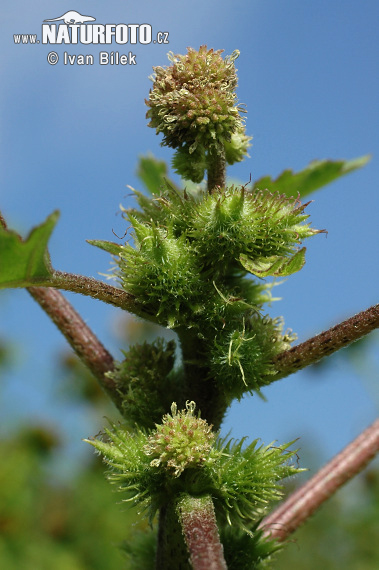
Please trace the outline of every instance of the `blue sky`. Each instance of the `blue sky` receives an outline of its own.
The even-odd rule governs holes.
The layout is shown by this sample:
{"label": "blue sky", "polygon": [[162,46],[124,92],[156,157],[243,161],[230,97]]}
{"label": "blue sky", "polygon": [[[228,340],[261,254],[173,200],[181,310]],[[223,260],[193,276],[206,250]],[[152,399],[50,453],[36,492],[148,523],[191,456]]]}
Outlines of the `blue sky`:
{"label": "blue sky", "polygon": [[[315,193],[308,209],[314,227],[329,230],[309,241],[306,267],[275,290],[283,300],[273,305],[270,313],[284,316],[286,325],[296,331],[301,341],[351,315],[378,302],[379,202],[377,183],[379,177],[378,44],[379,4],[374,0],[305,2],[301,0],[233,2],[200,1],[134,2],[51,2],[35,0],[7,3],[0,22],[1,124],[0,157],[0,207],[9,224],[25,234],[56,208],[62,213],[49,248],[54,268],[95,277],[109,269],[108,255],[88,245],[85,239],[114,239],[112,229],[121,236],[126,228],[118,212],[119,204],[130,205],[128,186],[141,187],[135,174],[138,156],[149,152],[170,162],[172,151],[160,146],[160,138],[146,126],[144,98],[148,95],[152,66],[168,64],[166,52],[184,53],[187,46],[198,48],[202,43],[229,54],[237,48],[242,53],[236,63],[239,75],[238,100],[247,105],[247,133],[254,136],[249,160],[230,168],[228,175],[244,182],[268,174],[276,176],[285,168],[301,169],[315,158],[352,158],[369,153],[374,156],[368,166]],[[299,437],[305,455],[315,448],[323,460],[332,456],[375,419],[378,413],[379,399],[376,381],[363,381],[343,359],[337,359],[323,372],[303,371],[264,390],[268,403],[251,396],[232,406],[223,429],[238,437],[262,438],[265,443]],[[20,418],[52,418],[70,431],[70,440],[78,442],[96,430],[103,420],[81,414],[54,399],[54,356],[64,345],[64,340],[24,290],[2,292],[0,296],[0,336],[9,338],[18,350],[13,367],[7,373],[1,396],[3,433]],[[155,31],[169,31],[169,45],[101,46],[105,50],[136,54],[136,66],[100,66],[97,62],[98,46],[14,45],[13,34],[40,33],[42,20],[57,17],[72,9],[95,18],[98,23],[149,23]],[[96,301],[70,295],[73,304],[116,357],[121,355],[113,324],[120,312]],[[95,55],[94,66],[63,65],[63,52]],[[54,67],[47,62],[47,54],[55,49],[61,59]],[[378,336],[368,355],[377,363]]]}

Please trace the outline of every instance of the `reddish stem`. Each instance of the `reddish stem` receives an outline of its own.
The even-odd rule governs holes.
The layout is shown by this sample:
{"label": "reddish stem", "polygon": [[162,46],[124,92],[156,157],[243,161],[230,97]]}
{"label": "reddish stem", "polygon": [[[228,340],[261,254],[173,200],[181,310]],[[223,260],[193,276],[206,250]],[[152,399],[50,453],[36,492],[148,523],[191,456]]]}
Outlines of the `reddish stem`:
{"label": "reddish stem", "polygon": [[91,371],[118,408],[121,407],[120,397],[114,381],[104,375],[113,369],[114,365],[114,361],[111,355],[97,338],[72,306],[59,291],[51,288],[37,287],[28,287],[29,292],[56,325],[65,337],[73,349],[83,362]]}
{"label": "reddish stem", "polygon": [[54,271],[52,278],[50,281],[43,285],[48,287],[52,287],[77,293],[97,299],[133,313],[145,319],[155,321],[154,317],[144,312],[142,306],[138,303],[133,295],[124,291],[120,288],[112,286],[108,284],[98,280],[84,276],[58,271]]}
{"label": "reddish stem", "polygon": [[177,509],[182,530],[190,555],[191,566],[195,570],[227,570],[227,568],[223,554],[223,548],[220,542],[212,498],[209,496],[205,496],[197,498],[189,495],[183,495],[178,502]]}
{"label": "reddish stem", "polygon": [[263,520],[260,526],[264,531],[265,536],[279,541],[283,541],[298,528],[326,501],[343,485],[361,471],[374,457],[379,451],[379,418],[343,450],[328,463],[313,477],[305,484],[296,491],[281,505]]}
{"label": "reddish stem", "polygon": [[208,155],[207,174],[207,188],[210,195],[216,188],[224,188],[226,181],[226,166],[225,151],[221,150],[210,150]]}
{"label": "reddish stem", "polygon": [[317,362],[322,358],[329,355],[361,338],[379,326],[379,304],[367,309],[327,330],[290,349],[279,354],[273,362],[279,374],[274,378],[277,380]]}

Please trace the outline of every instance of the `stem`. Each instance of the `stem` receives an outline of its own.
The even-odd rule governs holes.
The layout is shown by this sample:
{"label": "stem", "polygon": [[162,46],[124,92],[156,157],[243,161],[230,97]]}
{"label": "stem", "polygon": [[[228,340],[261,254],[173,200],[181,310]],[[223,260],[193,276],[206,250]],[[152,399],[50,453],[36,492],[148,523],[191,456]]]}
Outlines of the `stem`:
{"label": "stem", "polygon": [[176,329],[181,345],[182,357],[185,378],[185,389],[183,395],[183,400],[194,400],[196,403],[197,410],[201,412],[201,417],[213,426],[214,431],[218,431],[224,417],[227,407],[224,394],[218,385],[212,379],[208,378],[209,370],[204,364],[204,345],[203,341],[196,337],[191,329],[185,329],[186,328]]}
{"label": "stem", "polygon": [[142,305],[137,302],[134,296],[118,287],[112,286],[98,280],[84,276],[58,271],[54,271],[51,278],[38,283],[38,287],[33,286],[32,289],[39,288],[51,288],[64,290],[85,295],[112,305],[127,311],[152,322],[158,322],[155,316],[148,313],[144,310]]}
{"label": "stem", "polygon": [[3,216],[0,211],[0,226],[4,228],[5,229],[7,229],[7,224]]}
{"label": "stem", "polygon": [[193,497],[184,493],[177,499],[171,499],[160,511],[159,519],[158,540],[156,559],[156,570],[228,570],[223,555],[223,548],[220,541],[213,504],[211,496]]}
{"label": "stem", "polygon": [[312,338],[286,351],[279,354],[274,361],[278,374],[274,379],[277,380],[317,362],[322,358],[329,355],[361,338],[379,326],[379,304],[367,309]]}
{"label": "stem", "polygon": [[207,167],[208,177],[208,189],[209,195],[217,188],[225,188],[226,170],[226,164],[225,153],[224,149],[220,150],[210,149],[208,155]]}
{"label": "stem", "polygon": [[220,542],[212,498],[209,495],[198,498],[185,494],[179,500],[177,506],[177,511],[182,530],[190,555],[190,561],[194,570],[227,570],[227,568],[223,554],[223,548]]}
{"label": "stem", "polygon": [[343,450],[328,463],[312,478],[289,497],[286,501],[263,520],[260,526],[264,532],[264,536],[283,541],[292,533],[343,485],[361,471],[374,457],[379,451],[379,418]]}
{"label": "stem", "polygon": [[133,295],[124,291],[120,288],[112,286],[95,279],[79,275],[58,271],[54,271],[53,277],[51,282],[47,283],[47,286],[82,294],[86,296],[89,296],[125,310],[148,320],[156,322],[155,317],[145,312],[137,301]]}
{"label": "stem", "polygon": [[166,506],[160,508],[159,519],[158,538],[156,558],[156,570],[170,570],[174,569],[183,570],[191,570],[191,566],[189,563],[189,553],[183,537],[176,510],[174,501],[171,499]]}
{"label": "stem", "polygon": [[[38,286],[33,286],[29,288],[33,290],[37,288],[53,288],[65,290],[89,296],[133,313],[140,317],[153,322],[158,322],[155,316],[150,314],[143,310],[142,306],[138,303],[133,295],[124,291],[120,288],[111,286],[98,280],[80,275],[57,271],[50,269],[50,278],[38,282]],[[7,229],[7,223],[0,212],[0,227]],[[21,235],[17,237],[22,241]]]}
{"label": "stem", "polygon": [[134,306],[134,297],[130,294],[117,287],[111,286],[96,279],[74,274],[59,271],[55,271],[53,275],[52,286],[59,289],[66,290],[92,297],[121,308],[133,310]]}
{"label": "stem", "polygon": [[93,333],[69,302],[63,296],[60,292],[52,288],[36,287],[29,287],[28,290],[31,295],[39,304],[66,338],[70,345],[82,361],[91,371],[107,394],[121,411],[121,400],[115,382],[104,375],[114,369],[114,361],[111,355]]}

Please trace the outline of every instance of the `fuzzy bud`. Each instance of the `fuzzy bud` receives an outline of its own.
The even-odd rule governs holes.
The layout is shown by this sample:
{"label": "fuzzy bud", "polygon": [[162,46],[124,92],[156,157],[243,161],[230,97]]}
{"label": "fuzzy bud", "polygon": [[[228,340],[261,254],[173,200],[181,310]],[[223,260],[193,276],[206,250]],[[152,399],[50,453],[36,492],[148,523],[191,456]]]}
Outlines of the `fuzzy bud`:
{"label": "fuzzy bud", "polygon": [[195,402],[186,402],[186,410],[177,411],[177,406],[174,402],[171,407],[171,415],[167,414],[163,418],[162,424],[157,425],[155,432],[148,439],[148,443],[143,447],[147,456],[154,456],[149,466],[154,467],[163,467],[173,472],[175,477],[179,477],[184,470],[189,467],[197,467],[202,465],[208,457],[213,443],[215,439],[215,435],[212,431],[212,426],[208,425],[206,421],[198,417],[194,417]]}
{"label": "fuzzy bud", "polygon": [[224,50],[215,51],[204,45],[197,51],[189,47],[186,55],[169,54],[172,65],[166,68],[155,66],[153,80],[154,84],[146,103],[149,108],[146,115],[150,120],[149,126],[155,128],[157,133],[164,133],[163,144],[179,150],[174,158],[174,166],[181,175],[197,182],[202,180],[207,163],[206,155],[210,152],[225,153],[228,164],[241,160],[247,153],[250,138],[244,134],[244,123],[240,114],[245,110],[236,104],[236,95],[237,77],[234,62],[239,55],[238,49],[224,59],[220,56]]}

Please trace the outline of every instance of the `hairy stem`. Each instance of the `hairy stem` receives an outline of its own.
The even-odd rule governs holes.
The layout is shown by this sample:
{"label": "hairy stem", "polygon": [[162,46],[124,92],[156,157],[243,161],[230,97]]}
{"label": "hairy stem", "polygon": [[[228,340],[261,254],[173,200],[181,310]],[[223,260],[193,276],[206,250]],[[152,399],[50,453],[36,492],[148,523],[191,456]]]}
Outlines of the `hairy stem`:
{"label": "hairy stem", "polygon": [[208,177],[207,188],[210,195],[217,187],[221,188],[225,188],[226,173],[226,169],[225,150],[211,150],[210,148],[208,156]]}
{"label": "hairy stem", "polygon": [[286,351],[279,354],[273,362],[279,374],[274,378],[277,380],[315,363],[324,357],[329,355],[359,339],[379,327],[379,304],[367,309],[312,338]]}
{"label": "hairy stem", "polygon": [[107,284],[93,278],[57,271],[55,270],[52,283],[54,287],[61,289],[66,290],[92,297],[121,308],[132,309],[134,308],[134,297],[130,294],[125,292],[121,289]]}
{"label": "hairy stem", "polygon": [[265,536],[282,541],[286,540],[290,534],[298,528],[326,501],[343,485],[361,471],[374,457],[379,451],[379,418],[343,450],[328,463],[312,478],[289,497],[286,501],[263,520],[260,526],[263,530]]}
{"label": "hairy stem", "polygon": [[144,310],[141,304],[138,303],[133,295],[118,287],[115,287],[101,281],[89,277],[58,271],[54,271],[51,278],[38,283],[38,288],[51,288],[64,290],[82,294],[112,305],[127,311],[152,322],[157,322],[155,315],[151,315]]}
{"label": "hairy stem", "polygon": [[136,302],[135,297],[131,294],[124,291],[120,288],[109,285],[93,278],[83,276],[59,271],[55,271],[52,280],[48,285],[55,288],[69,291],[89,296],[133,313],[149,320],[155,321],[154,317],[144,312],[140,304]]}
{"label": "hairy stem", "polygon": [[227,568],[223,554],[223,548],[220,542],[217,524],[212,499],[209,495],[197,498],[191,496],[186,494],[181,497],[177,505],[177,511],[182,530],[190,555],[190,561],[194,570],[226,570]]}
{"label": "hairy stem", "polygon": [[182,532],[175,506],[174,500],[170,500],[165,506],[161,507],[159,515],[158,538],[155,565],[156,570],[169,570],[173,569],[184,570],[191,570],[191,566],[189,562],[189,554]]}
{"label": "hairy stem", "polygon": [[[153,322],[157,322],[155,316],[147,313],[143,310],[142,306],[138,303],[133,295],[124,291],[120,288],[109,285],[93,278],[59,271],[52,270],[51,277],[38,283],[38,287],[33,286],[29,289],[35,290],[37,288],[53,288],[65,290],[89,296],[133,313],[140,317]],[[0,227],[7,229],[7,223],[0,212]]]}
{"label": "hairy stem", "polygon": [[59,291],[51,288],[37,287],[29,287],[28,290],[32,297],[36,300],[62,333],[75,352],[83,362],[91,371],[107,394],[108,394],[117,407],[121,410],[121,400],[114,381],[104,375],[114,369],[114,361],[111,355],[88,327],[80,316],[72,306]]}
{"label": "hairy stem", "polygon": [[182,356],[185,379],[185,390],[183,394],[183,400],[194,400],[202,418],[212,425],[214,430],[218,431],[226,411],[225,399],[220,388],[213,380],[208,378],[209,370],[204,365],[204,343],[200,339],[196,337],[191,329],[184,328],[176,329],[181,345]]}

